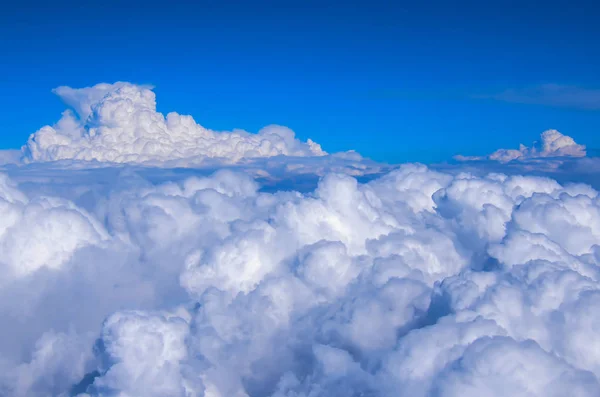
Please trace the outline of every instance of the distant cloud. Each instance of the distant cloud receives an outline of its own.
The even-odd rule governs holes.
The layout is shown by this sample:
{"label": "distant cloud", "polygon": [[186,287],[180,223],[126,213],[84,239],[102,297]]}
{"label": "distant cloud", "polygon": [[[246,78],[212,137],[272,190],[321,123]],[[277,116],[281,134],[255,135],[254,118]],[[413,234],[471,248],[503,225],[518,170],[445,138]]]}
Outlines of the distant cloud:
{"label": "distant cloud", "polygon": [[552,84],[542,84],[540,85],[522,88],[512,88],[496,94],[486,95],[477,95],[476,98],[485,98],[514,103],[543,105],[548,106],[570,108],[588,110],[600,110],[600,89],[588,88],[570,85]]}
{"label": "distant cloud", "polygon": [[565,135],[556,130],[547,130],[541,134],[541,141],[536,143],[531,147],[526,147],[522,143],[518,149],[499,149],[487,156],[466,156],[458,155],[453,158],[459,161],[490,160],[504,163],[516,160],[527,160],[543,158],[568,157],[582,157],[586,156],[586,147],[575,142],[573,138]]}
{"label": "distant cloud", "polygon": [[45,126],[32,135],[23,149],[25,162],[44,162],[64,160],[91,161],[118,163],[135,163],[160,162],[193,158],[201,162],[210,159],[220,159],[222,163],[237,163],[243,159],[282,156],[312,157],[326,155],[319,145],[311,140],[302,142],[295,138],[294,132],[286,127],[274,125],[266,126],[255,135],[242,130],[222,132],[207,129],[195,122],[192,117],[172,112],[166,115],[156,111],[156,97],[151,87],[122,82],[111,84],[102,83],[91,87],[76,89],[64,86],[56,88],[54,92],[73,110],[66,110],[60,120],[53,126]]}
{"label": "distant cloud", "polygon": [[57,123],[43,127],[31,135],[21,150],[0,150],[0,172],[13,167],[22,167],[35,174],[38,170],[79,170],[113,166],[177,168],[194,168],[198,173],[205,174],[224,168],[242,171],[258,179],[266,186],[285,186],[293,182],[296,189],[302,180],[314,188],[318,178],[332,172],[361,177],[373,177],[389,170],[391,166],[364,158],[358,152],[352,151],[328,154],[313,140],[301,141],[290,128],[271,124],[254,133],[238,129],[231,131],[216,131],[205,128],[189,116],[172,112],[166,115],[156,111],[156,97],[152,86],[120,82],[112,84],[103,83],[84,88],[58,87],[52,91],[61,98],[68,108]]}

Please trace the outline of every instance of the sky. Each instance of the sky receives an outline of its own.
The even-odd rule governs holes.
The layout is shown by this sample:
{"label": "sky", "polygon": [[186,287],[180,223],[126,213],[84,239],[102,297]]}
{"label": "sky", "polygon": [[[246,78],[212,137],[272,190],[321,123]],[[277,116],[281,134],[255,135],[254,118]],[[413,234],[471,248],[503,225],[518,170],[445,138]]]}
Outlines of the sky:
{"label": "sky", "polygon": [[587,4],[508,2],[324,2],[115,2],[14,3],[0,10],[0,133],[0,397],[319,397],[323,396],[422,397],[596,397],[600,395],[600,188],[598,11]]}
{"label": "sky", "polygon": [[592,149],[600,147],[600,88],[599,7],[591,2],[458,1],[397,2],[371,1],[326,2],[318,1],[174,1],[167,4],[134,1],[48,2],[23,1],[4,6],[0,18],[0,84],[5,94],[0,96],[3,122],[0,126],[0,148],[18,148],[41,126],[55,123],[64,106],[51,90],[57,86],[85,87],[104,82],[127,81],[155,86],[159,111],[192,115],[199,124],[215,130],[244,129],[253,133],[268,124],[281,124],[293,129],[300,140],[313,139],[329,152],[357,149],[363,155],[384,162],[418,161],[429,162],[448,160],[455,154],[482,155],[501,147],[515,147],[535,141],[543,130],[557,129]]}

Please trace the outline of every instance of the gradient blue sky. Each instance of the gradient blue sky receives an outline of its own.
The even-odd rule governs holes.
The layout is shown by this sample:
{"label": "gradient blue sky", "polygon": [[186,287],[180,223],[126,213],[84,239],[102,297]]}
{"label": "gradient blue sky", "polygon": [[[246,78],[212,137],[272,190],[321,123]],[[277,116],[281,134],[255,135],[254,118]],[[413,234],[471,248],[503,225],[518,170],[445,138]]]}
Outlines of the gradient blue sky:
{"label": "gradient blue sky", "polygon": [[50,2],[24,1],[3,7],[0,17],[1,148],[19,148],[38,127],[56,122],[65,106],[50,91],[60,85],[79,87],[101,82],[128,81],[155,85],[159,110],[193,115],[200,124],[213,129],[243,128],[252,132],[273,122],[293,128],[301,139],[312,138],[330,152],[352,149],[381,161],[441,161],[457,153],[473,155],[533,142],[544,129],[555,128],[592,148],[600,148],[600,7],[591,1],[552,2],[530,1],[435,1],[413,2],[351,1],[164,1]]}

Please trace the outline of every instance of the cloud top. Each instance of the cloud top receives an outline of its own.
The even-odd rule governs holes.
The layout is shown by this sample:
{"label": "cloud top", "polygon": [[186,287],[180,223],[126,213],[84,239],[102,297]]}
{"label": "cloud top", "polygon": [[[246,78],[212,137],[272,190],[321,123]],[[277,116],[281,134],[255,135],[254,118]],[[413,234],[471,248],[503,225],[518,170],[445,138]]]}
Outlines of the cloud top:
{"label": "cloud top", "polygon": [[329,174],[320,181],[317,189],[306,194],[290,191],[264,192],[248,174],[221,170],[210,176],[153,183],[129,168],[114,175],[87,174],[82,179],[72,170],[62,169],[71,184],[58,182],[54,177],[27,179],[0,176],[0,346],[0,395],[20,397],[72,396],[87,397],[130,396],[219,397],[398,396],[574,396],[600,396],[600,313],[600,195],[587,185],[562,185],[551,179],[527,176],[448,174],[417,165],[406,165],[366,184],[346,175]]}
{"label": "cloud top", "polygon": [[531,147],[526,147],[522,143],[518,149],[499,149],[487,156],[457,156],[454,158],[460,161],[477,160],[491,160],[506,163],[515,160],[526,160],[544,158],[569,157],[586,157],[586,147],[575,142],[573,138],[563,134],[556,130],[551,129],[544,131],[541,135],[541,141],[537,142]]}
{"label": "cloud top", "polygon": [[122,82],[111,84],[102,84],[79,89],[63,86],[53,90],[70,108],[63,113],[62,118],[53,126],[45,126],[32,135],[22,150],[25,162],[44,162],[62,160],[77,160],[119,163],[156,163],[181,159],[195,159],[196,163],[217,158],[226,163],[235,163],[248,158],[264,158],[282,155],[299,157],[322,156],[326,154],[317,143],[310,140],[302,142],[295,138],[294,132],[287,127],[272,125],[265,127],[255,134],[240,130],[228,132],[219,132],[208,129],[196,123],[193,117],[172,112],[165,116],[156,110],[156,97],[151,87]]}

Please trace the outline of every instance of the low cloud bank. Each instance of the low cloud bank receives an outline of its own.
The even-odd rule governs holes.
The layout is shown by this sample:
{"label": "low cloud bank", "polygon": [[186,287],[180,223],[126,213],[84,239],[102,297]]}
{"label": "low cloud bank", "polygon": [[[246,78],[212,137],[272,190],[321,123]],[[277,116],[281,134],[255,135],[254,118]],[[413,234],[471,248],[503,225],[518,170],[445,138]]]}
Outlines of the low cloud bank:
{"label": "low cloud bank", "polygon": [[0,319],[0,395],[21,396],[329,396],[333,395],[412,396],[599,396],[600,350],[594,347],[600,325],[600,202],[598,192],[585,184],[561,184],[547,178],[491,174],[481,177],[466,173],[450,174],[415,165],[406,165],[366,184],[346,175],[328,173],[313,192],[261,192],[255,180],[246,174],[225,170],[203,177],[194,176],[156,183],[129,169],[103,179],[78,177],[61,184],[38,180],[17,183],[18,178],[0,177]]}

